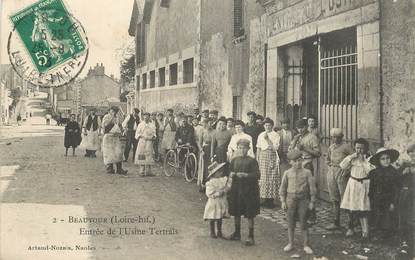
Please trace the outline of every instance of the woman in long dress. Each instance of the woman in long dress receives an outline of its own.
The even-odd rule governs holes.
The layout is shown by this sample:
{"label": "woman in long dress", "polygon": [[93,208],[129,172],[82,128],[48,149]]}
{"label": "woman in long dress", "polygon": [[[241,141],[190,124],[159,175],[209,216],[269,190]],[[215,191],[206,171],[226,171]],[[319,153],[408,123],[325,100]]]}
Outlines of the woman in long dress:
{"label": "woman in long dress", "polygon": [[270,118],[265,118],[264,123],[265,131],[261,133],[258,137],[257,144],[257,154],[261,177],[259,181],[260,191],[260,197],[263,201],[264,206],[271,208],[274,208],[274,199],[277,198],[280,184],[280,170],[279,168],[280,160],[277,152],[279,148],[280,142],[280,138],[279,134],[273,131],[273,127],[274,123]]}
{"label": "woman in long dress", "polygon": [[65,155],[66,157],[68,154],[68,150],[71,146],[73,150],[73,151],[72,155],[75,156],[75,151],[76,147],[80,144],[82,139],[81,136],[81,131],[80,126],[78,122],[76,122],[76,118],[75,114],[71,114],[70,120],[65,127],[64,147],[66,148]]}
{"label": "woman in long dress", "polygon": [[116,174],[126,175],[127,171],[122,169],[122,163],[124,156],[125,142],[121,142],[120,138],[123,132],[122,125],[122,121],[119,116],[119,108],[114,106],[115,107],[111,107],[110,112],[104,116],[102,124],[104,135],[102,143],[102,150],[104,163],[107,169],[107,173],[111,174],[114,173],[113,165],[116,165]]}
{"label": "woman in long dress", "polygon": [[143,176],[151,176],[151,166],[155,165],[154,154],[153,142],[156,137],[156,130],[154,124],[150,120],[150,114],[146,112],[142,115],[144,120],[137,126],[135,137],[138,141],[137,149],[135,159],[135,164],[139,165],[140,169],[139,168],[139,173]]}
{"label": "woman in long dress", "polygon": [[96,151],[100,149],[100,142],[99,138],[101,125],[101,121],[99,117],[96,115],[96,111],[95,109],[91,109],[90,113],[86,119],[85,119],[83,127],[84,127],[84,135],[82,139],[82,145],[86,150],[85,158],[86,157],[90,157],[95,158],[96,156]]}

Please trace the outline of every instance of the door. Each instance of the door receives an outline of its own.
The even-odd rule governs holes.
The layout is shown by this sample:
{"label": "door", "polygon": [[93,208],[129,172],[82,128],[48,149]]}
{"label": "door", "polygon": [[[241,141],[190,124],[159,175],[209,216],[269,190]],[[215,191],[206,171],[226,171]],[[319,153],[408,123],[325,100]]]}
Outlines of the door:
{"label": "door", "polygon": [[318,181],[319,187],[320,197],[324,198],[328,198],[328,193],[326,177],[327,167],[325,160],[330,142],[330,129],[334,127],[343,129],[345,140],[350,143],[357,138],[358,133],[357,124],[357,111],[358,101],[357,97],[358,75],[356,36],[356,30],[354,28],[331,33],[320,38],[318,55],[320,60],[319,65],[319,107],[318,119],[321,136],[322,156],[319,163],[319,177]]}

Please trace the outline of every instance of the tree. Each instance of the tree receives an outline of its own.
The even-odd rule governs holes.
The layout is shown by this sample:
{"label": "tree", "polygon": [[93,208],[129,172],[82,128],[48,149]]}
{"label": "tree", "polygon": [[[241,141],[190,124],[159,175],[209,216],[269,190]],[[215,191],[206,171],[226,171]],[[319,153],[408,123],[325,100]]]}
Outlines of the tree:
{"label": "tree", "polygon": [[120,96],[120,101],[123,102],[127,102],[127,97],[125,96],[129,94],[129,91],[125,91],[121,93]]}
{"label": "tree", "polygon": [[121,61],[120,69],[120,73],[121,81],[127,85],[128,84],[134,81],[135,71],[135,55],[132,55],[128,57]]}

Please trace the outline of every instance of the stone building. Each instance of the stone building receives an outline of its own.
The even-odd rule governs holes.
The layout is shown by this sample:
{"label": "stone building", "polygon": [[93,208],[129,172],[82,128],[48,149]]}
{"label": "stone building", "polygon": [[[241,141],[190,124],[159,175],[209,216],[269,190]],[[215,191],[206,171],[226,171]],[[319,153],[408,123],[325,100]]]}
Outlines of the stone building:
{"label": "stone building", "polygon": [[[414,35],[415,11],[413,1],[388,1],[366,0],[357,1],[323,0],[300,0],[294,1],[272,0],[261,0],[260,3],[266,10],[265,18],[267,38],[267,60],[265,64],[266,78],[266,114],[274,119],[289,118],[293,122],[298,118],[312,115],[317,118],[322,138],[323,156],[329,144],[329,132],[332,127],[342,127],[349,142],[360,136],[369,140],[372,153],[378,147],[384,145],[396,148],[403,152],[408,143],[415,141],[414,106],[410,100],[414,100],[415,93],[413,85],[414,65]],[[324,155],[319,164],[319,185],[322,193],[326,187]]]}
{"label": "stone building", "polygon": [[413,83],[415,75],[415,4],[411,1],[391,1],[369,0],[350,1],[336,0],[239,0],[227,1],[211,0],[155,1],[135,1],[129,31],[136,39],[137,66],[136,73],[136,100],[139,106],[151,111],[163,109],[179,103],[207,108],[216,108],[225,116],[245,117],[246,111],[253,110],[270,117],[277,123],[284,118],[290,119],[292,126],[298,118],[312,116],[316,117],[321,134],[323,155],[318,165],[318,181],[321,196],[326,197],[325,153],[329,143],[329,130],[333,127],[343,128],[347,142],[359,137],[369,139],[371,152],[383,145],[396,148],[403,154],[407,145],[415,141],[415,88]]}
{"label": "stone building", "polygon": [[105,73],[105,68],[103,64],[96,64],[95,68],[90,68],[88,72],[86,77],[79,81],[77,85],[79,89],[74,91],[74,94],[79,101],[77,104],[78,108],[82,106],[93,106],[108,99],[117,100],[119,101],[120,93],[120,85],[118,81],[112,76],[107,76]]}
{"label": "stone building", "polygon": [[[264,11],[263,7],[257,4],[255,0],[244,1],[240,0],[231,1],[213,0],[190,0],[174,1],[136,0],[134,5],[129,30],[130,35],[135,37],[136,43],[136,106],[149,111],[164,110],[169,107],[181,107],[186,110],[195,107],[221,110],[223,115],[240,117],[253,108],[259,112],[263,111],[264,87],[263,66],[259,66],[264,59],[264,45],[266,38],[257,32],[258,28],[266,29],[265,25],[261,23],[260,16]],[[255,27],[255,32],[251,34],[251,27]]]}

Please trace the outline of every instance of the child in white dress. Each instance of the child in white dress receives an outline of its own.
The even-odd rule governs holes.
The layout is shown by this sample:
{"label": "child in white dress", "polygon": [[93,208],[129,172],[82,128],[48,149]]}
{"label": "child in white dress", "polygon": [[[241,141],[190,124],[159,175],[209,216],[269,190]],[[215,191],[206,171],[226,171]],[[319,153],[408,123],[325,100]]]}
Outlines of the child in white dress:
{"label": "child in white dress", "polygon": [[350,175],[340,207],[349,211],[349,225],[345,236],[351,236],[354,234],[353,227],[353,218],[356,214],[359,218],[362,230],[362,237],[367,239],[369,234],[368,215],[371,209],[369,194],[370,181],[369,177],[369,173],[374,167],[369,162],[367,158],[368,156],[368,143],[364,138],[359,138],[354,143],[355,153],[348,156],[340,163],[340,167],[344,170],[350,170]]}
{"label": "child in white dress", "polygon": [[[222,218],[229,217],[227,196],[226,194],[230,189],[232,184],[232,180],[233,174],[229,177],[224,176],[226,163],[219,164],[215,162],[209,166],[209,174],[207,178],[208,180],[206,183],[206,193],[208,200],[205,207],[204,216],[204,220],[210,220],[210,236],[213,238],[222,237]],[[217,234],[215,231],[215,221],[217,224]]]}

